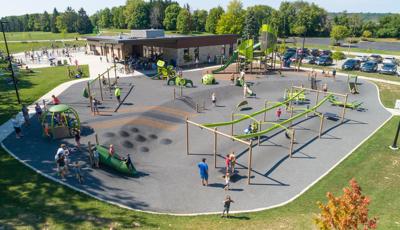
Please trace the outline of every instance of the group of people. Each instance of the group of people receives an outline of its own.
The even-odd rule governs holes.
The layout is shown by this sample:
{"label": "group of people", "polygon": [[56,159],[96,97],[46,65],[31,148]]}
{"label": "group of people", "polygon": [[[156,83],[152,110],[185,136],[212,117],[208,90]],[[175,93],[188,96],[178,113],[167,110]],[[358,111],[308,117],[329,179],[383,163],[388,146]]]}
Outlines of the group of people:
{"label": "group of people", "polygon": [[[69,162],[70,164],[69,155],[71,154],[71,150],[64,144],[61,144],[59,148],[58,148],[54,159],[55,159],[56,164],[57,168],[57,171],[62,179],[63,180],[65,180],[65,176],[69,173]],[[84,182],[84,178],[81,170],[81,166],[79,162],[80,161],[76,161],[72,164],[74,172],[74,173],[79,183],[83,183]]]}

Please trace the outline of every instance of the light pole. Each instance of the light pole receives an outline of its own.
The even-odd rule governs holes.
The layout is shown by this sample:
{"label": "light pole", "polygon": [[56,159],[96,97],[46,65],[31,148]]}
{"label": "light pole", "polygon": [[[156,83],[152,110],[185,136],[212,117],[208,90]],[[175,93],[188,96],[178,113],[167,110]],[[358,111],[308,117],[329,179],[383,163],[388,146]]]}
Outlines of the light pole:
{"label": "light pole", "polygon": [[17,98],[18,104],[22,104],[21,103],[17,86],[17,83],[15,79],[15,74],[13,68],[11,59],[7,42],[4,29],[4,24],[8,22],[2,21],[0,21],[0,23],[4,39],[6,49],[8,57],[7,57],[9,62],[9,66],[11,70],[11,74],[15,90]]}
{"label": "light pole", "polygon": [[397,142],[400,130],[400,121],[399,121],[397,129],[394,140],[393,139],[393,144],[390,146],[388,147],[391,148],[393,150],[397,150],[399,149],[397,145]]}

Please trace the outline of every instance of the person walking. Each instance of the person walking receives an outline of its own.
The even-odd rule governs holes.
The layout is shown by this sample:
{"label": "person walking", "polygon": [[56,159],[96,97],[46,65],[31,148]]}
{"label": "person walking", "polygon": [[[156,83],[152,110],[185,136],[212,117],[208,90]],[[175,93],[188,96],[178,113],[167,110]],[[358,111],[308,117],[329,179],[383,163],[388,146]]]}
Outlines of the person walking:
{"label": "person walking", "polygon": [[97,168],[99,168],[99,153],[97,149],[97,147],[94,151],[93,156],[94,160],[93,158],[94,162],[94,166]]}
{"label": "person walking", "polygon": [[74,133],[74,137],[76,144],[76,145],[79,150],[81,149],[80,146],[81,146],[80,141],[81,136],[80,131],[78,128],[75,128],[73,129]]}
{"label": "person walking", "polygon": [[61,175],[62,180],[65,180],[66,169],[65,166],[66,164],[64,155],[62,155],[58,158],[57,162],[57,166],[60,177]]}
{"label": "person walking", "polygon": [[279,121],[281,116],[282,112],[281,108],[278,108],[276,111],[276,117],[277,121]]}
{"label": "person walking", "polygon": [[19,139],[23,136],[22,133],[21,128],[21,124],[19,120],[17,118],[15,114],[11,120],[12,124],[16,134],[16,138]]}
{"label": "person walking", "polygon": [[117,99],[119,105],[121,102],[121,98],[120,100],[121,94],[121,89],[117,86],[116,85],[114,94]]}
{"label": "person walking", "polygon": [[36,115],[39,121],[40,121],[40,119],[42,115],[43,111],[39,104],[40,103],[36,103],[35,105],[35,109]]}
{"label": "person walking", "polygon": [[228,170],[225,175],[225,179],[224,190],[229,190],[230,182],[230,175]]}
{"label": "person walking", "polygon": [[336,79],[336,72],[337,72],[335,67],[332,71],[332,75],[334,79],[335,81]]}
{"label": "person walking", "polygon": [[230,172],[229,171],[231,167],[230,154],[227,154],[225,158],[225,164],[226,172]]}
{"label": "person walking", "polygon": [[22,109],[20,110],[22,110],[22,114],[24,118],[25,124],[27,126],[31,125],[30,124],[29,119],[29,109],[25,106],[27,105],[22,105]]}
{"label": "person walking", "polygon": [[98,105],[101,103],[95,98],[94,97],[92,102],[93,104],[93,111],[94,115],[99,114],[100,114],[99,111]]}
{"label": "person walking", "polygon": [[75,161],[74,166],[74,170],[76,177],[78,180],[80,184],[82,184],[84,180],[82,174],[81,168],[79,162],[77,161]]}
{"label": "person walking", "polygon": [[198,163],[198,166],[199,170],[202,183],[203,186],[208,186],[208,166],[206,162],[206,159],[204,158],[203,157],[202,162]]}
{"label": "person walking", "polygon": [[213,105],[216,106],[216,95],[214,91],[211,95],[211,100]]}
{"label": "person walking", "polygon": [[226,195],[226,197],[223,202],[224,206],[224,208],[223,212],[221,216],[221,218],[225,216],[225,212],[226,213],[226,217],[229,218],[229,212],[231,203],[235,203],[234,202],[229,195]]}
{"label": "person walking", "polygon": [[234,152],[232,152],[229,154],[230,166],[232,175],[235,171],[236,160],[236,156],[235,156]]}

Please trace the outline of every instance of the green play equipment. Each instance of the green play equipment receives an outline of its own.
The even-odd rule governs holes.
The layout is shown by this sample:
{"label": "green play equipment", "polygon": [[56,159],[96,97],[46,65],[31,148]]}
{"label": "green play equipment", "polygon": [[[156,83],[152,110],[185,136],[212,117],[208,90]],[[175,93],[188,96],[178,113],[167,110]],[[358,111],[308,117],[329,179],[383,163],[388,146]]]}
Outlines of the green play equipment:
{"label": "green play equipment", "polygon": [[156,79],[163,80],[167,79],[167,85],[172,85],[181,86],[192,87],[194,86],[193,81],[189,79],[183,78],[176,73],[173,66],[169,65],[165,67],[165,62],[161,60],[157,60],[157,75],[156,75],[151,79],[156,80]]}
{"label": "green play equipment", "polygon": [[215,78],[213,74],[206,74],[202,77],[201,82],[205,85],[212,85],[217,83]]}
{"label": "green play equipment", "polygon": [[295,90],[291,92],[290,90],[286,89],[285,88],[285,92],[284,99],[290,98],[294,96],[294,95],[298,95],[295,98],[295,102],[305,102],[306,100],[305,92],[300,93],[299,94],[300,90]]}
{"label": "green play equipment", "polygon": [[246,88],[246,92],[247,96],[254,97],[256,97],[256,93],[254,93],[254,92],[250,87],[248,83],[245,83],[247,87]]}
{"label": "green play equipment", "polygon": [[340,107],[346,106],[344,107],[348,108],[355,110],[353,109],[359,109],[363,103],[364,102],[359,102],[355,101],[351,102],[347,102],[345,105],[345,102],[340,101],[335,97],[331,96],[333,97],[329,98],[329,103],[330,101],[332,105],[337,106],[342,106]]}
{"label": "green play equipment", "polygon": [[348,75],[348,83],[349,91],[353,94],[358,94],[359,92],[357,85],[358,84],[357,80],[358,82],[358,76],[354,75]]}
{"label": "green play equipment", "polygon": [[51,107],[47,110],[43,114],[41,118],[41,122],[43,129],[43,133],[47,136],[47,129],[49,134],[55,139],[63,138],[67,137],[71,137],[73,133],[73,129],[80,129],[80,120],[77,111],[68,105],[64,104],[58,104],[60,105],[55,105]]}
{"label": "green play equipment", "polygon": [[261,130],[258,132],[247,134],[239,135],[235,135],[236,138],[243,139],[249,139],[261,136],[266,134],[278,128],[283,128],[285,124],[287,124],[301,117],[302,117],[311,112],[313,112],[327,101],[332,97],[332,94],[329,94],[329,95],[322,99],[318,104],[313,107],[309,109],[307,109],[303,112],[296,115],[291,118],[279,123],[274,123],[272,124],[274,125],[269,128],[264,130]]}
{"label": "green play equipment", "polygon": [[108,153],[108,149],[100,145],[97,145],[95,146],[99,154],[99,161],[100,163],[108,166],[116,170],[121,173],[131,176],[134,176],[138,173],[133,165],[130,169],[127,165],[123,159],[118,155],[114,153],[113,157]]}
{"label": "green play equipment", "polygon": [[238,123],[245,120],[250,119],[258,115],[282,106],[284,106],[291,101],[295,100],[295,99],[299,94],[304,93],[304,90],[301,90],[296,94],[286,100],[282,102],[277,103],[274,105],[255,112],[246,116],[241,116],[243,117],[230,121],[226,122],[214,123],[203,124],[203,126],[208,127],[218,127],[230,125]]}

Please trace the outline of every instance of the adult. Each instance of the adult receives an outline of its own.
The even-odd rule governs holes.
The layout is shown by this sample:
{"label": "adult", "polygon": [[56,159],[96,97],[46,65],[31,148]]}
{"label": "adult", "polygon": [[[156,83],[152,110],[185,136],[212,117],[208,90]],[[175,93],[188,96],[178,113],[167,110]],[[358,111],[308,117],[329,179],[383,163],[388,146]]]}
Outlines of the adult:
{"label": "adult", "polygon": [[25,125],[28,126],[30,125],[29,118],[29,110],[26,105],[22,105],[22,109],[21,109],[23,117],[24,117]]}
{"label": "adult", "polygon": [[35,105],[35,109],[36,115],[39,121],[40,121],[40,119],[42,115],[43,111],[39,104],[40,103],[36,103]]}
{"label": "adult", "polygon": [[20,121],[19,121],[15,115],[14,115],[12,119],[11,120],[13,126],[16,134],[16,138],[19,139],[23,136],[22,134]]}
{"label": "adult", "polygon": [[229,218],[229,212],[231,203],[235,203],[234,202],[229,195],[227,195],[223,202],[224,206],[224,209],[222,214],[221,217],[224,217],[225,215],[226,212],[226,217]]}
{"label": "adult", "polygon": [[336,77],[336,74],[337,72],[335,67],[332,71],[332,75],[335,81]]}
{"label": "adult", "polygon": [[117,86],[116,86],[114,94],[117,99],[117,100],[120,105],[121,102],[121,98],[120,100],[121,94],[121,89]]}
{"label": "adult", "polygon": [[208,166],[206,162],[206,159],[204,158],[203,157],[202,162],[198,163],[198,166],[201,179],[203,187],[204,186],[208,186]]}
{"label": "adult", "polygon": [[54,95],[52,95],[52,103],[55,105],[57,105],[61,103],[60,99]]}
{"label": "adult", "polygon": [[58,171],[60,175],[63,180],[65,179],[66,167],[65,169],[66,164],[64,155],[60,156],[57,160],[57,165]]}

